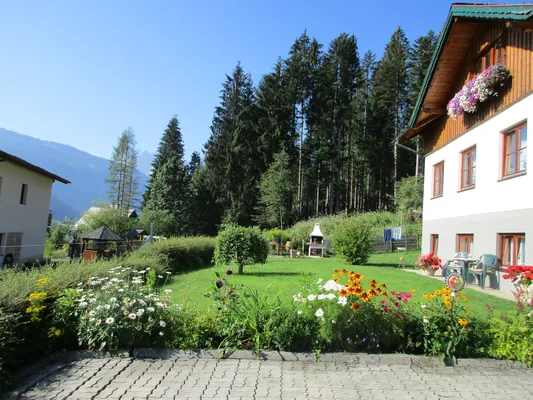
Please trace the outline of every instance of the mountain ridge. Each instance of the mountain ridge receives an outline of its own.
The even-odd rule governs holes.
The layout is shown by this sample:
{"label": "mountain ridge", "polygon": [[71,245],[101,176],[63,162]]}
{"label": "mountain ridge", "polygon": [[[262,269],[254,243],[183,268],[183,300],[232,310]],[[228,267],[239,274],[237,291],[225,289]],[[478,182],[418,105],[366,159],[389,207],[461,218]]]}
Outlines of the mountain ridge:
{"label": "mountain ridge", "polygon": [[[73,183],[67,185],[57,182],[53,186],[50,206],[55,220],[63,220],[67,217],[72,217],[76,219],[96,201],[105,201],[107,197],[105,180],[108,176],[108,170],[109,160],[96,156],[67,144],[60,143],[39,139],[20,133],[0,128],[0,149],[41,167],[68,180]],[[147,173],[138,170],[139,184],[138,195],[140,199],[148,179]],[[143,151],[143,170],[148,164],[148,158]]]}

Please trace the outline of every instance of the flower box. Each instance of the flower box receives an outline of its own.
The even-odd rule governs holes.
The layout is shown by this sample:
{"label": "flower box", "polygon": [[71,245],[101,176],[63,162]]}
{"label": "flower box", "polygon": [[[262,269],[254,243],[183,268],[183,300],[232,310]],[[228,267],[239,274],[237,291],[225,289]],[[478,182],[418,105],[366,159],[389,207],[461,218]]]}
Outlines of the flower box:
{"label": "flower box", "polygon": [[478,104],[486,101],[491,96],[498,96],[496,89],[500,86],[504,86],[504,82],[510,77],[510,71],[499,63],[488,68],[468,82],[449,102],[447,106],[447,111],[448,115],[455,119],[467,113],[474,113],[477,109]]}

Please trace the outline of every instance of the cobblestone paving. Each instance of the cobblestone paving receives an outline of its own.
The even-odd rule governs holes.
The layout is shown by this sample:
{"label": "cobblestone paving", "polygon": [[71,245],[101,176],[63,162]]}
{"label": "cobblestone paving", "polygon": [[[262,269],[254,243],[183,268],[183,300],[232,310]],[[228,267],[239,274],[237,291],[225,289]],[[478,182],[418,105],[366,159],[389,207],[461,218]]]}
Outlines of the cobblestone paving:
{"label": "cobblestone paving", "polygon": [[13,392],[6,398],[10,399],[75,400],[102,399],[131,400],[150,399],[169,400],[180,399],[340,399],[347,400],[368,399],[393,400],[414,399],[447,399],[488,400],[493,399],[518,400],[533,399],[533,370],[483,366],[454,367],[399,365],[367,365],[338,362],[307,362],[240,360],[178,359],[168,360],[109,358],[57,363],[42,369],[17,391]]}

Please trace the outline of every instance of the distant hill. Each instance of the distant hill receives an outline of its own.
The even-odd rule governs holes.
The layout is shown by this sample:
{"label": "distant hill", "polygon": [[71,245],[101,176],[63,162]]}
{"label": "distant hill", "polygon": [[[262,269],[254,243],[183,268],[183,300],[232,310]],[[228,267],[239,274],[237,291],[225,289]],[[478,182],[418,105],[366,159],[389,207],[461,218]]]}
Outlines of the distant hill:
{"label": "distant hill", "polygon": [[[78,219],[81,213],[88,209],[94,201],[103,201],[107,199],[105,180],[108,175],[108,160],[100,157],[95,156],[71,146],[42,140],[0,128],[0,149],[22,158],[31,163],[48,170],[72,182],[67,185],[57,182],[53,186],[51,202],[51,208],[54,220],[62,220],[68,216]],[[144,152],[143,159],[143,165],[139,173],[140,182],[139,191],[143,192],[148,179],[145,170],[150,153]]]}

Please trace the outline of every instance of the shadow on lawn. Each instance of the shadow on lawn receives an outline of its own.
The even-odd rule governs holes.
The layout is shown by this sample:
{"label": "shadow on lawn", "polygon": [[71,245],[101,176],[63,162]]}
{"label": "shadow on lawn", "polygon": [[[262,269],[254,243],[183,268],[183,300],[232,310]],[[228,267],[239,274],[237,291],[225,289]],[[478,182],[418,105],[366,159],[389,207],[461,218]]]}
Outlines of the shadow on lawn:
{"label": "shadow on lawn", "polygon": [[281,272],[283,271],[277,272],[247,272],[245,271],[243,275],[239,275],[242,276],[297,276],[303,274],[299,272]]}

